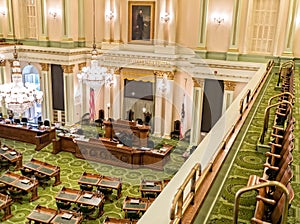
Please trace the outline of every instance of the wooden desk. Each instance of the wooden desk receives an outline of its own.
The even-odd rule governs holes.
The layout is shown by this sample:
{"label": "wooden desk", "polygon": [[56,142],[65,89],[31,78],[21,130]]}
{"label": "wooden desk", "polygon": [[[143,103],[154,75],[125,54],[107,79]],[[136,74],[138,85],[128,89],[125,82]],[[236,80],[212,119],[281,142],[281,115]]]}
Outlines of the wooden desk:
{"label": "wooden desk", "polygon": [[22,160],[23,158],[22,153],[19,152],[11,147],[7,146],[8,145],[3,145],[0,149],[0,156],[1,156],[6,159],[11,163],[16,163],[16,165],[15,170],[19,170],[22,166]]}
{"label": "wooden desk", "polygon": [[126,196],[123,203],[123,209],[125,213],[125,218],[128,211],[131,211],[140,212],[144,213],[146,211],[153,201],[154,200],[143,198],[139,198]]}
{"label": "wooden desk", "polygon": [[33,171],[35,171],[50,177],[55,177],[55,181],[52,186],[56,186],[60,184],[61,183],[60,178],[60,167],[49,164],[45,162],[40,161],[33,158],[32,157],[31,161],[22,166]]}
{"label": "wooden desk", "polygon": [[[78,224],[82,223],[83,219],[83,217],[80,213],[76,212],[69,211],[60,209],[58,212],[58,214],[52,219],[50,223],[53,224]],[[66,214],[70,215],[70,214],[72,215],[70,219],[68,219],[64,218]]]}
{"label": "wooden desk", "polygon": [[0,137],[28,143],[36,145],[36,146],[35,150],[39,151],[40,150],[49,144],[52,143],[52,139],[56,139],[56,135],[55,128],[51,128],[43,130],[40,130],[36,128],[30,128],[30,126],[26,126],[9,124],[0,123]]}
{"label": "wooden desk", "polygon": [[156,181],[142,180],[141,184],[140,185],[140,189],[141,195],[142,197],[146,197],[146,194],[149,193],[156,195],[156,198],[162,190],[163,186],[162,185],[162,181]]}
{"label": "wooden desk", "polygon": [[[48,224],[50,223],[63,224],[61,223],[68,224],[78,224],[82,222],[83,218],[81,214],[75,212],[64,210],[60,210],[58,211],[54,209],[45,207],[43,206],[37,205],[35,208],[27,217],[28,218],[30,224],[32,220],[36,223],[44,223]],[[68,218],[65,217],[68,216]]]}
{"label": "wooden desk", "polygon": [[57,215],[57,210],[50,208],[45,207],[43,206],[37,205],[27,217],[27,218],[29,221],[30,224],[32,220],[33,221],[36,223],[43,223],[49,224],[53,218]]}
{"label": "wooden desk", "polygon": [[13,202],[11,198],[8,195],[0,194],[0,210],[3,210],[4,212],[4,214],[1,220],[2,221],[4,221],[12,217],[11,210],[11,206]]}
{"label": "wooden desk", "polygon": [[104,195],[99,193],[83,191],[80,190],[63,187],[60,192],[58,192],[57,196],[54,198],[57,200],[87,205],[93,206],[98,208],[98,217],[103,213],[104,197]]}
{"label": "wooden desk", "polygon": [[84,172],[78,181],[79,184],[83,184],[106,188],[113,189],[117,190],[117,197],[120,198],[121,196],[122,187],[122,183],[120,178],[111,177],[98,174],[92,174]]}
{"label": "wooden desk", "polygon": [[102,224],[135,224],[138,222],[133,220],[128,219],[124,219],[116,218],[106,217],[103,222]]}
{"label": "wooden desk", "polygon": [[148,168],[160,170],[163,170],[164,166],[170,159],[170,154],[172,150],[173,146],[169,145],[165,145],[160,149],[155,149],[133,148],[126,146],[122,146],[117,143],[105,138],[96,139],[91,137],[88,141],[78,140],[73,138],[69,136],[60,136],[59,140],[53,140],[53,149],[52,153],[56,154],[61,151],[65,151],[75,153],[76,158],[79,158],[102,163],[129,168]]}
{"label": "wooden desk", "polygon": [[135,122],[120,119],[116,121],[115,122],[105,121],[103,123],[105,127],[105,137],[111,139],[115,136],[116,133],[127,133],[132,134],[136,137],[134,138],[133,139],[133,146],[140,147],[147,147],[147,146],[150,127],[151,126],[139,125]]}
{"label": "wooden desk", "polygon": [[38,195],[38,181],[21,175],[8,171],[7,172],[3,174],[0,178],[0,182],[5,183],[6,185],[14,187],[22,190],[27,192],[31,192],[32,195],[31,196],[30,201],[33,201],[39,198]]}

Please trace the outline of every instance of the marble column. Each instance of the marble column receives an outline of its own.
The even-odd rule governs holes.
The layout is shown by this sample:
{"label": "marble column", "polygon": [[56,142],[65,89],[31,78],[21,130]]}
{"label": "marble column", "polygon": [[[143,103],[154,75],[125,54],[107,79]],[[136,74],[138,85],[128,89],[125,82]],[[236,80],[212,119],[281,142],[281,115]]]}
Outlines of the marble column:
{"label": "marble column", "polygon": [[172,72],[168,72],[164,75],[167,76],[167,87],[166,92],[164,96],[165,100],[164,99],[165,105],[164,105],[165,110],[164,131],[164,138],[170,139],[170,135],[172,128],[173,122],[172,118],[173,110],[172,111],[173,105],[173,99],[174,81],[174,73]]}
{"label": "marble column", "polygon": [[73,4],[75,3],[70,1],[72,0],[63,0],[63,7],[62,5],[63,11],[62,15],[63,29],[63,36],[62,41],[66,42],[73,41],[72,37],[72,33],[71,31],[72,27],[71,23],[72,23],[70,12],[72,2]]}
{"label": "marble column", "polygon": [[232,27],[230,35],[230,45],[229,49],[227,53],[227,60],[235,61],[239,61],[238,60],[239,51],[238,53],[239,42],[239,35],[240,31],[239,30],[241,18],[240,19],[241,13],[241,1],[239,0],[234,0],[234,5],[232,21]]}
{"label": "marble column", "polygon": [[112,86],[112,116],[114,119],[118,119],[121,118],[121,95],[122,93],[121,88],[120,69],[118,69],[114,71],[114,82]]}
{"label": "marble column", "polygon": [[84,46],[85,44],[85,38],[84,21],[84,0],[78,0],[78,39],[79,45],[82,47],[86,47]]}
{"label": "marble column", "polygon": [[46,0],[40,0],[36,2],[37,4],[37,10],[39,10],[39,13],[37,13],[41,16],[38,16],[39,22],[38,21],[39,30],[38,28],[39,33],[39,37],[38,35],[39,41],[39,46],[48,46],[49,37],[48,34],[48,14],[46,10],[46,4],[47,6]]}
{"label": "marble column", "polygon": [[197,146],[201,141],[201,128],[203,103],[204,89],[204,79],[193,78],[194,85],[193,92],[193,96],[192,115],[192,122],[191,131],[190,146]]}
{"label": "marble column", "polygon": [[223,101],[222,114],[225,113],[225,112],[229,106],[230,106],[234,99],[234,92],[236,84],[237,83],[235,83],[231,81],[224,81],[224,90]]}
{"label": "marble column", "polygon": [[200,0],[200,7],[199,12],[200,10],[199,23],[199,34],[198,45],[197,50],[199,51],[200,55],[202,58],[206,58],[207,51],[206,46],[207,40],[206,42],[207,30],[207,18],[208,10],[209,0]]}
{"label": "marble column", "polygon": [[42,111],[42,115],[43,119],[48,119],[52,120],[52,102],[51,83],[51,78],[49,72],[49,64],[45,63],[41,63],[41,69],[42,67],[41,76],[41,90],[43,93]]}
{"label": "marble column", "polygon": [[113,20],[114,24],[113,26],[114,30],[113,34],[114,36],[114,42],[116,43],[120,43],[121,41],[121,33],[120,16],[120,0],[114,0],[114,9],[112,11],[114,12],[114,16]]}
{"label": "marble column", "polygon": [[[5,70],[6,66],[5,68],[6,62],[6,60],[5,60],[1,62],[0,63],[0,84],[2,84],[6,83],[6,68]],[[7,109],[5,105],[5,101],[4,101],[1,96],[1,110],[2,116],[7,115]]]}
{"label": "marble column", "polygon": [[62,65],[62,67],[64,74],[64,100],[65,116],[65,120],[67,125],[71,125],[74,124],[74,81],[74,77],[73,71],[74,65]]}
{"label": "marble column", "polygon": [[161,87],[163,83],[163,75],[159,72],[155,72],[156,80],[155,99],[155,105],[154,118],[153,116],[154,122],[154,136],[159,137],[163,136],[162,135],[162,125],[163,121],[162,114],[162,104],[163,100],[162,95],[163,97],[160,86]]}

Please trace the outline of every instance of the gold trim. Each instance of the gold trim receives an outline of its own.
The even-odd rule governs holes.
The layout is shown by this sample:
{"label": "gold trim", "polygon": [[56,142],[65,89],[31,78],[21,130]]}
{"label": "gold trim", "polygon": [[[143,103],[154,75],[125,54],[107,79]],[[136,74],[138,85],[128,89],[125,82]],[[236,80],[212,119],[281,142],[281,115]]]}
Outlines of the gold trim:
{"label": "gold trim", "polygon": [[66,73],[70,73],[68,74],[73,73],[74,65],[62,65],[63,72]]}
{"label": "gold trim", "polygon": [[84,62],[79,64],[78,63],[78,67],[79,71],[81,71],[83,67],[87,66],[86,65],[86,62]]}
{"label": "gold trim", "polygon": [[42,70],[43,71],[49,71],[49,64],[47,63],[40,63]]}
{"label": "gold trim", "polygon": [[224,90],[230,91],[234,91],[236,86],[236,83],[232,81],[224,81]]}
{"label": "gold trim", "polygon": [[154,71],[154,76],[155,74],[157,78],[164,78],[162,77],[167,76],[167,79],[170,80],[174,80],[174,76],[175,76],[174,72],[166,71]]}
{"label": "gold trim", "polygon": [[204,88],[204,82],[205,80],[201,78],[196,78],[192,77],[193,83],[194,83],[194,87],[203,88]]}

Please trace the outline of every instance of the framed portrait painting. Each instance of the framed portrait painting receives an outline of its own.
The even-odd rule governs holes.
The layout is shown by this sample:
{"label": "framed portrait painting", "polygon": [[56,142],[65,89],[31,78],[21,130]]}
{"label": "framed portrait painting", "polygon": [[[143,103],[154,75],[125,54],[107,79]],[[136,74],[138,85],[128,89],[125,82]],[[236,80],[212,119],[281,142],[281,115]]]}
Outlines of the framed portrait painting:
{"label": "framed portrait painting", "polygon": [[151,1],[129,1],[129,23],[128,21],[129,27],[129,38],[128,42],[146,43],[151,44],[153,43],[154,29],[155,18],[154,20],[155,13],[154,11],[155,9],[155,2]]}

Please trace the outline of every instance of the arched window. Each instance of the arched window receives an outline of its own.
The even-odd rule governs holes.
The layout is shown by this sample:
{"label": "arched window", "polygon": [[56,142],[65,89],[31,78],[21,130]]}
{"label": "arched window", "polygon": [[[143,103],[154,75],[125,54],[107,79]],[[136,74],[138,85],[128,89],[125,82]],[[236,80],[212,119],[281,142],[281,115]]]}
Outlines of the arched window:
{"label": "arched window", "polygon": [[[40,91],[40,80],[38,71],[34,66],[29,64],[23,68],[22,73],[23,83],[33,83],[38,91],[39,89]],[[27,118],[35,123],[37,123],[37,121],[40,117],[41,119],[41,104],[37,103],[35,103],[33,107],[28,109],[25,113],[25,115]]]}

